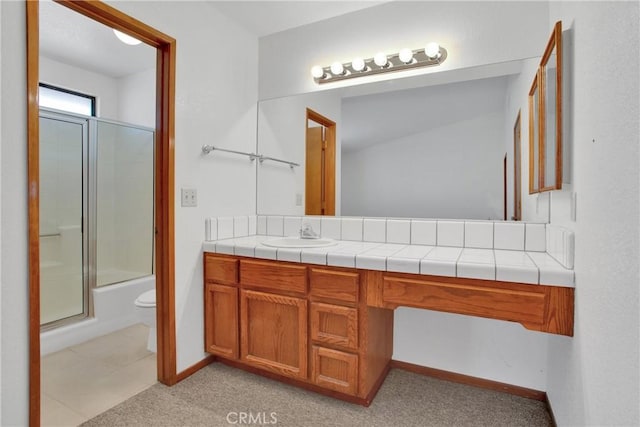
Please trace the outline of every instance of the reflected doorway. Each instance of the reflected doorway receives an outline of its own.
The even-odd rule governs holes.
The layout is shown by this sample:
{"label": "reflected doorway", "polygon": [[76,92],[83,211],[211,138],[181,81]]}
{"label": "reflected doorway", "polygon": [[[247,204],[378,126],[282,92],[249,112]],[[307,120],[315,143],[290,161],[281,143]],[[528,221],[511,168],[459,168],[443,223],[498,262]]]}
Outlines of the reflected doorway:
{"label": "reflected doorway", "polygon": [[518,221],[522,220],[521,185],[521,121],[520,119],[521,115],[519,110],[514,127],[514,214],[511,220]]}
{"label": "reflected doorway", "polygon": [[306,120],[305,204],[305,215],[335,215],[335,155],[336,123],[311,109],[307,109]]}

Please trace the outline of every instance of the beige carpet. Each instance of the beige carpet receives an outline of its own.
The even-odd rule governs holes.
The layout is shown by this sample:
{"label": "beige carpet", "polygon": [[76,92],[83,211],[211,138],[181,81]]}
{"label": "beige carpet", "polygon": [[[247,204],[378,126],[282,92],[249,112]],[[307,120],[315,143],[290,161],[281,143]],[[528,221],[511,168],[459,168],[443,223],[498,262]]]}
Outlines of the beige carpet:
{"label": "beige carpet", "polygon": [[396,369],[391,371],[370,407],[366,408],[309,392],[220,364],[215,362],[173,387],[157,384],[87,422],[82,426],[215,426],[248,425],[303,426],[543,426],[552,426],[552,421],[544,403],[503,393],[443,381]]}

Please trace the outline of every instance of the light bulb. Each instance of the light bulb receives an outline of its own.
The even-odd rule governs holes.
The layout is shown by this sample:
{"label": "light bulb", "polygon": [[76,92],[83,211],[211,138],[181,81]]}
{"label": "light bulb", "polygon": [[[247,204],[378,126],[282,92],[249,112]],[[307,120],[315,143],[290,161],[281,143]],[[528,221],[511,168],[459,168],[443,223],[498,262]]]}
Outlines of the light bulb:
{"label": "light bulb", "polygon": [[114,29],[113,30],[113,31],[117,38],[124,43],[130,45],[137,45],[142,43],[141,41],[133,37]]}
{"label": "light bulb", "polygon": [[440,52],[440,47],[438,43],[434,42],[431,42],[426,45],[425,49],[425,53],[428,58],[433,59],[437,58],[439,56]]}
{"label": "light bulb", "polygon": [[383,52],[379,52],[375,54],[374,59],[375,64],[379,66],[380,67],[384,67],[387,63],[387,57],[385,53]]}
{"label": "light bulb", "polygon": [[320,79],[326,76],[325,75],[323,68],[320,66],[317,65],[312,67],[311,72],[312,76],[317,79]]}
{"label": "light bulb", "polygon": [[359,72],[364,71],[366,67],[365,63],[363,59],[358,57],[358,58],[353,59],[351,66],[353,70]]}
{"label": "light bulb", "polygon": [[338,62],[334,62],[331,66],[330,68],[333,75],[338,76],[344,74],[344,67],[342,63]]}
{"label": "light bulb", "polygon": [[398,55],[398,59],[405,64],[408,64],[412,62],[413,58],[413,51],[407,48],[402,48],[404,49],[401,49]]}

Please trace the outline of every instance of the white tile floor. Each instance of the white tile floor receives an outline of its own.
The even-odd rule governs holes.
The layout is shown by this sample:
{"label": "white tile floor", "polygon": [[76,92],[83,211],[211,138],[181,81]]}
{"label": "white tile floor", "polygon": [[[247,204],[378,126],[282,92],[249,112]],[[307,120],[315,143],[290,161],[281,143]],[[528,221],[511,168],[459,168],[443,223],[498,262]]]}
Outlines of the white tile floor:
{"label": "white tile floor", "polygon": [[146,349],[148,329],[145,325],[138,324],[43,357],[41,361],[41,426],[76,426],[142,391],[156,383],[156,354],[150,352]]}

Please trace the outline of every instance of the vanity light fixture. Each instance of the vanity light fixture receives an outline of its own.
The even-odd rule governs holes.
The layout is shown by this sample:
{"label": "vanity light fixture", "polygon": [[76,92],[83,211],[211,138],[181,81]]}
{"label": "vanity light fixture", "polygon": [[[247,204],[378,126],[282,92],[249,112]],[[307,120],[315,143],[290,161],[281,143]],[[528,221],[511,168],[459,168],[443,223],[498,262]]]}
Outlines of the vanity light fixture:
{"label": "vanity light fixture", "polygon": [[138,45],[142,43],[141,41],[133,37],[119,31],[115,29],[113,29],[113,31],[117,38],[124,43],[130,45]]}
{"label": "vanity light fixture", "polygon": [[393,71],[399,71],[416,68],[439,65],[444,62],[447,57],[447,50],[434,42],[430,42],[422,49],[413,50],[406,48],[401,49],[398,53],[390,55],[380,51],[371,58],[365,59],[358,57],[354,59],[349,63],[334,62],[329,66],[324,67],[317,65],[311,68],[311,73],[316,83],[320,84],[348,79],[358,77],[383,73]]}

